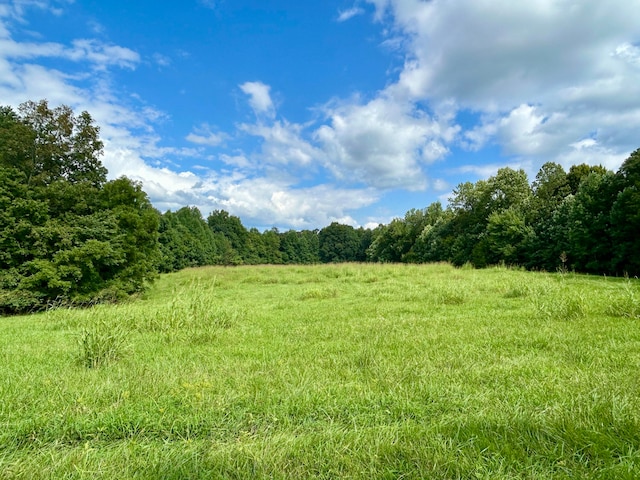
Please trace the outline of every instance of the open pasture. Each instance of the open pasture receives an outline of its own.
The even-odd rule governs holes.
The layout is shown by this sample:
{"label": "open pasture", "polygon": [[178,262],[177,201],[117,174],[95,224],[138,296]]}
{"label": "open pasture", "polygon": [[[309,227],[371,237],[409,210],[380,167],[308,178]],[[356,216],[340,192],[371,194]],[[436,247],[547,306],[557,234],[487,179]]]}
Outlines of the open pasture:
{"label": "open pasture", "polygon": [[127,304],[80,310],[55,309],[39,315],[0,318],[0,479],[353,478],[640,479],[640,287],[636,280],[527,272],[502,268],[477,270],[438,265],[346,265],[219,267],[193,269],[162,276],[145,297]]}

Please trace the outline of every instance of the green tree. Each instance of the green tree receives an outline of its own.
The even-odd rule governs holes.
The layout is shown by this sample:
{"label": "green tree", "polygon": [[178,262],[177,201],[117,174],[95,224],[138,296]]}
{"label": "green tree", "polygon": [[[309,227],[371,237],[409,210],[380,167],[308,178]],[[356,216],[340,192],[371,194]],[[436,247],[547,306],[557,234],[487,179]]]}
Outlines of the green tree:
{"label": "green tree", "polygon": [[571,166],[567,175],[567,181],[570,188],[570,193],[576,194],[582,181],[592,173],[603,175],[607,173],[607,169],[600,165],[596,166],[592,166],[585,164]]}
{"label": "green tree", "polygon": [[35,143],[36,133],[30,126],[25,123],[11,107],[0,107],[0,167],[4,169],[12,169],[22,174],[23,180],[27,180],[30,170],[28,167],[30,160],[32,147]]}
{"label": "green tree", "polygon": [[525,214],[520,208],[512,207],[507,209],[492,212],[489,216],[486,234],[486,242],[488,246],[487,261],[493,265],[502,262],[511,265],[524,265],[527,257],[527,249],[531,243],[534,235],[533,228],[526,223]]}
{"label": "green tree", "polygon": [[611,209],[611,236],[613,244],[612,261],[612,269],[617,273],[621,274],[625,273],[636,276],[640,274],[640,149],[637,149],[625,160],[615,176],[615,185],[616,197]]}
{"label": "green tree", "polygon": [[101,190],[102,208],[110,210],[115,218],[118,228],[117,245],[123,250],[125,261],[117,275],[118,287],[128,294],[142,291],[147,283],[155,279],[157,272],[157,267],[160,262],[160,252],[158,238],[159,214],[152,206],[146,194],[142,189],[142,185],[125,177],[117,179],[106,183]]}
{"label": "green tree", "polygon": [[261,234],[257,228],[251,228],[248,233],[247,246],[248,246],[247,253],[244,259],[244,263],[253,264],[279,264],[283,263],[282,252],[280,251],[281,241],[277,228],[275,227]]}
{"label": "green tree", "polygon": [[533,192],[533,199],[531,211],[529,213],[529,217],[534,221],[549,217],[566,196],[571,193],[571,188],[567,174],[562,166],[556,163],[550,162],[543,164],[535,179],[532,186]]}
{"label": "green tree", "polygon": [[283,258],[280,250],[281,246],[281,239],[277,228],[274,227],[268,230],[267,230],[262,233],[262,240],[264,247],[264,253],[262,257],[263,263],[270,264],[279,264],[283,263]]}
{"label": "green tree", "polygon": [[294,230],[288,230],[280,235],[280,250],[283,263],[288,264],[299,264],[303,263],[303,247],[300,235]]}
{"label": "green tree", "polygon": [[160,270],[164,272],[179,270],[183,268],[216,264],[219,260],[218,250],[214,234],[202,217],[200,211],[194,207],[184,207],[174,213],[169,211],[162,215],[160,219],[159,234],[161,257]]}
{"label": "green tree", "polygon": [[500,259],[499,253],[491,250],[492,246],[487,235],[487,228],[491,214],[503,212],[510,209],[525,211],[530,207],[532,194],[526,174],[523,170],[514,170],[510,168],[503,168],[498,170],[497,174],[485,181],[481,180],[473,184],[467,182],[458,186],[451,199],[450,208],[454,211],[448,228],[453,239],[450,245],[450,261],[457,265],[461,265],[469,261],[478,267],[483,267]]}
{"label": "green tree", "polygon": [[368,249],[368,255],[371,260],[386,262],[421,262],[420,246],[416,245],[426,226],[435,223],[442,214],[442,206],[438,201],[424,209],[410,209],[402,219],[396,218],[388,225],[379,226],[372,234],[372,240]]}
{"label": "green tree", "polygon": [[575,195],[569,203],[570,208],[565,233],[569,241],[569,249],[567,253],[571,267],[578,271],[599,274],[610,272],[612,257],[613,246],[611,234],[611,211],[616,195],[615,177],[612,172],[607,171],[603,174],[594,172],[583,178]]}
{"label": "green tree", "polygon": [[365,262],[369,260],[368,255],[368,251],[373,241],[373,231],[368,228],[361,227],[356,230],[360,240],[360,244],[357,252],[355,260],[359,262]]}
{"label": "green tree", "polygon": [[0,108],[0,313],[14,313],[40,309],[52,302],[83,304],[117,298],[140,291],[155,277],[158,256],[157,217],[140,185],[125,178],[106,183],[106,170],[100,162],[102,143],[90,115],[85,112],[75,117],[69,107],[48,108],[47,101],[23,103],[18,113],[7,107]]}
{"label": "green tree", "polygon": [[[9,254],[2,256],[0,282],[0,311],[6,313],[19,312],[42,308],[52,302],[84,304],[105,300],[112,300],[140,291],[154,278],[158,247],[156,235],[157,227],[156,215],[140,188],[125,178],[104,184],[104,188],[94,187],[86,183],[73,184],[66,181],[58,181],[45,188],[39,188],[34,192],[22,184],[12,192],[5,187],[1,196],[3,203],[11,204],[0,218],[0,241]],[[60,209],[74,198],[78,200],[66,210]],[[116,195],[128,190],[130,195]],[[26,198],[20,198],[16,195],[26,194]]]}
{"label": "green tree", "polygon": [[106,169],[99,159],[103,151],[103,144],[99,138],[99,129],[87,111],[75,116],[69,106],[62,106],[51,109],[45,99],[37,103],[30,101],[22,104],[19,108],[22,123],[30,128],[32,135],[26,135],[26,131],[21,135],[25,141],[26,153],[13,156],[14,166],[26,175],[28,184],[44,185],[63,179],[73,183],[86,181],[95,186],[99,186],[106,181]]}
{"label": "green tree", "polygon": [[360,239],[355,229],[351,226],[341,224],[337,222],[333,222],[329,225],[321,230],[318,235],[320,260],[324,263],[335,263],[356,261],[360,245]]}
{"label": "green tree", "polygon": [[450,261],[450,246],[453,240],[450,227],[451,226],[452,210],[450,209],[444,210],[440,202],[436,202],[427,207],[427,221],[415,242],[410,253],[412,257],[415,261],[420,263],[429,262]]}
{"label": "green tree", "polygon": [[225,254],[223,257],[225,264],[239,264],[244,263],[249,256],[249,231],[243,226],[239,217],[231,215],[227,212],[223,210],[215,210],[207,217],[207,224],[215,234],[221,235],[227,239],[233,251],[226,250]]}
{"label": "green tree", "polygon": [[381,225],[374,231],[373,240],[368,250],[368,257],[374,261],[381,262],[401,262],[404,254],[408,252],[412,245],[408,226],[403,219],[395,218],[387,225]]}

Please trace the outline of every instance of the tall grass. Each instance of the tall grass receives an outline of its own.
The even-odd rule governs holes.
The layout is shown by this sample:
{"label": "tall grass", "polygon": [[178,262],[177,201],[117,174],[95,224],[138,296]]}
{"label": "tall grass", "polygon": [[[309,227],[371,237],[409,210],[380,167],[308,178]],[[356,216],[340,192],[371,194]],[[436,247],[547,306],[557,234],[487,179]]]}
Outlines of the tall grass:
{"label": "tall grass", "polygon": [[636,379],[640,361],[640,330],[637,323],[637,281],[527,272],[499,268],[483,270],[455,269],[448,265],[353,265],[211,268],[190,270],[163,276],[144,300],[122,305],[79,310],[58,309],[32,316],[0,319],[0,478],[437,478],[549,478],[640,478],[640,385]]}
{"label": "tall grass", "polygon": [[611,297],[607,312],[613,316],[640,319],[640,290],[637,283],[626,279],[622,289]]}
{"label": "tall grass", "polygon": [[115,325],[104,322],[98,322],[83,328],[80,337],[80,349],[78,357],[79,362],[84,366],[90,368],[96,368],[108,364],[117,360],[123,356],[126,349],[126,343],[125,332],[119,325]]}

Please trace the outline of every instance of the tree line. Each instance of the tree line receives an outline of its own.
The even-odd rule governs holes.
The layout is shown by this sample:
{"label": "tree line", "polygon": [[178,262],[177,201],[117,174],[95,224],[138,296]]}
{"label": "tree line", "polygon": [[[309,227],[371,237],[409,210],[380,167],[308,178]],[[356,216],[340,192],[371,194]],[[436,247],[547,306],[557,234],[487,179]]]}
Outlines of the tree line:
{"label": "tree line", "polygon": [[[557,163],[545,162],[531,184],[524,170],[503,168],[486,180],[462,183],[455,188],[446,209],[438,201],[422,209],[411,209],[402,217],[370,230],[334,223],[322,229],[280,232],[276,228],[261,233],[255,229],[247,230],[238,218],[223,211],[215,211],[204,221],[196,209],[186,207],[175,213],[168,212],[163,215],[160,238],[165,260],[163,271],[213,263],[232,264],[346,262],[395,262],[412,263],[449,262],[457,266],[468,263],[478,268],[499,264],[503,264],[547,271],[568,270],[585,273],[636,276],[640,274],[640,148],[630,155],[615,174],[602,166],[574,165],[567,171]],[[182,239],[181,247],[173,239]],[[185,234],[176,233],[179,227]]]}
{"label": "tree line", "polygon": [[370,230],[337,223],[315,230],[290,231],[246,229],[239,218],[223,210],[212,211],[205,220],[197,207],[187,207],[162,213],[153,208],[141,185],[124,177],[107,182],[105,169],[100,160],[103,150],[98,128],[86,111],[76,116],[68,106],[50,108],[46,101],[24,103],[16,110],[0,106],[0,313],[18,313],[42,309],[56,303],[81,305],[104,301],[115,301],[140,291],[160,273],[207,265],[274,264],[306,264],[336,262],[449,262],[457,266],[469,263],[478,268],[501,263],[548,271],[562,270],[611,275],[640,275],[640,149],[632,153],[615,174],[600,166],[574,165],[567,172],[559,163],[545,163],[531,184],[524,171],[504,168],[488,179],[458,185],[445,209],[438,201],[422,209],[411,209],[402,217]]}
{"label": "tree line", "polygon": [[593,274],[640,275],[640,150],[636,150],[624,162],[615,174],[601,166],[573,165],[567,173],[561,165],[552,162],[544,163],[531,185],[524,170],[504,168],[488,179],[460,184],[454,191],[446,210],[437,202],[422,210],[409,210],[403,219],[396,219],[374,231],[372,244],[368,251],[370,261],[423,262],[446,261],[458,266],[467,263],[477,267],[499,264],[516,265],[535,270],[555,271],[559,269]]}

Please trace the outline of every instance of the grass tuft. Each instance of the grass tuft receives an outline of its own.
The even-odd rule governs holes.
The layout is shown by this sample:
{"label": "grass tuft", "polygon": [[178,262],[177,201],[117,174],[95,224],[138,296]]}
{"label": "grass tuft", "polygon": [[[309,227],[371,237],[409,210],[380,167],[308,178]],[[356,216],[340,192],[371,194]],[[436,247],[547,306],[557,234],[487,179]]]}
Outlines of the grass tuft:
{"label": "grass tuft", "polygon": [[640,294],[628,279],[625,283],[621,293],[611,296],[609,305],[606,310],[607,314],[617,317],[632,318],[640,318]]}
{"label": "grass tuft", "polygon": [[584,293],[574,289],[558,288],[538,292],[533,296],[533,301],[538,314],[542,318],[549,320],[568,321],[572,321],[585,318],[589,312],[589,303]]}
{"label": "grass tuft", "polygon": [[96,368],[104,366],[119,360],[125,353],[126,349],[126,332],[121,326],[103,321],[97,321],[92,325],[83,327],[80,335],[79,346],[78,360],[80,364],[87,368]]}
{"label": "grass tuft", "polygon": [[504,295],[504,298],[515,299],[524,298],[528,297],[533,293],[534,293],[530,284],[524,281],[518,281],[511,285],[510,287]]}
{"label": "grass tuft", "polygon": [[436,296],[437,303],[445,305],[460,305],[464,304],[466,300],[466,296],[465,292],[460,289],[450,288],[445,287],[438,290]]}

